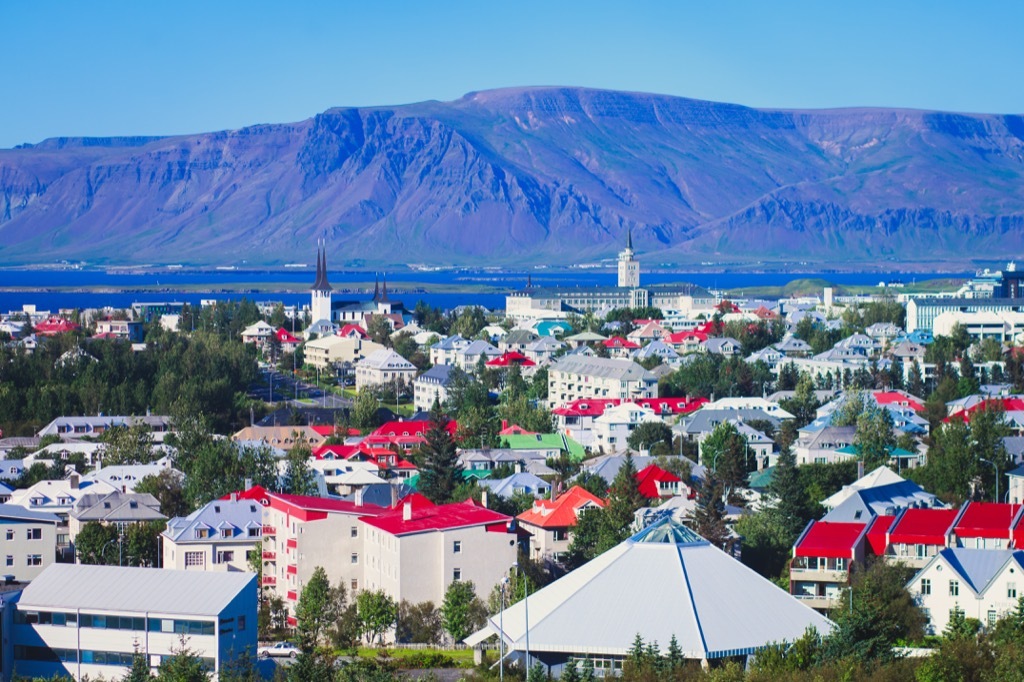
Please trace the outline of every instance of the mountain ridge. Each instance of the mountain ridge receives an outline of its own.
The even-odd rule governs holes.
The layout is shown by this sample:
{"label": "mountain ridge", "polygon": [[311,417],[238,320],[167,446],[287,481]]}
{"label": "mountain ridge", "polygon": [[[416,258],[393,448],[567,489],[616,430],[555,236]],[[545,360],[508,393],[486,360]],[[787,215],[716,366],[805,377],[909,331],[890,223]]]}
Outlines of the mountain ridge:
{"label": "mountain ridge", "polygon": [[327,236],[333,265],[571,265],[615,256],[630,228],[641,257],[652,263],[808,261],[822,263],[1004,258],[1024,250],[1024,117],[1000,114],[966,114],[907,109],[857,108],[814,110],[762,109],[653,94],[551,86],[470,92],[455,101],[372,107],[334,107],[303,121],[189,135],[47,139],[35,145],[0,151],[0,263],[37,263],[63,259],[115,264],[155,262],[280,264],[306,258],[316,237]]}

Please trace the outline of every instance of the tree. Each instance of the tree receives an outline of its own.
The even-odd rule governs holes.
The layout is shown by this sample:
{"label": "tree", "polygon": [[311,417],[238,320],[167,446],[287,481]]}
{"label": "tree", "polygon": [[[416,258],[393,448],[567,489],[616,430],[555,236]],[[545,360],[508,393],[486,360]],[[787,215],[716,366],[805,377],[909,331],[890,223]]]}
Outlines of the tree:
{"label": "tree", "polygon": [[630,433],[627,443],[632,450],[652,450],[654,445],[661,444],[671,453],[673,434],[671,428],[663,422],[659,420],[643,422],[637,425],[635,429]]}
{"label": "tree", "polygon": [[457,644],[482,626],[487,614],[486,608],[476,595],[474,584],[470,581],[453,581],[446,591],[444,600],[441,607],[441,620],[444,629]]}
{"label": "tree", "polygon": [[186,638],[182,636],[177,646],[172,649],[172,655],[161,660],[156,679],[160,682],[207,682],[211,679],[202,660],[196,653],[188,648]]}
{"label": "tree", "polygon": [[692,529],[711,543],[723,550],[731,541],[731,536],[725,521],[725,507],[723,499],[724,495],[722,484],[714,478],[713,473],[708,470],[697,492],[696,506],[690,513],[687,520]]}
{"label": "tree", "polygon": [[419,492],[435,503],[440,504],[452,501],[454,492],[462,482],[463,468],[459,461],[454,439],[448,430],[448,420],[442,412],[439,403],[436,399],[432,408],[429,428],[424,433],[424,443],[420,446],[419,453],[420,475],[418,488]]}
{"label": "tree", "polygon": [[299,647],[304,653],[311,653],[321,642],[326,635],[327,629],[337,618],[337,605],[331,594],[331,588],[325,571],[322,566],[317,566],[303,588],[296,607],[296,616]]}
{"label": "tree", "polygon": [[436,645],[441,643],[444,630],[440,613],[433,602],[429,601],[413,604],[404,600],[399,603],[396,628],[396,644],[417,643]]}
{"label": "tree", "polygon": [[78,563],[98,565],[119,565],[119,552],[122,548],[117,547],[118,535],[117,529],[113,526],[107,526],[95,521],[91,521],[83,525],[75,540],[75,549]]}
{"label": "tree", "polygon": [[794,397],[780,402],[781,407],[793,414],[798,428],[805,426],[814,420],[820,403],[817,399],[814,392],[814,385],[810,375],[805,373],[800,376],[794,390]]}
{"label": "tree", "polygon": [[379,406],[377,399],[372,392],[365,388],[358,390],[351,409],[351,423],[354,428],[359,428],[364,434],[379,426],[378,412]]}
{"label": "tree", "polygon": [[857,416],[854,443],[867,471],[871,471],[889,461],[891,449],[896,446],[896,437],[893,431],[894,426],[892,416],[888,409],[875,405],[869,405]]}
{"label": "tree", "polygon": [[318,494],[318,489],[315,475],[309,465],[309,459],[312,455],[311,449],[304,435],[300,434],[296,439],[287,456],[285,472],[282,483],[283,492],[296,495],[314,496]]}
{"label": "tree", "polygon": [[705,466],[713,470],[715,477],[721,480],[724,485],[731,489],[745,485],[748,473],[757,465],[755,460],[752,465],[747,453],[747,443],[734,424],[724,421],[715,427],[711,434],[705,438],[701,445],[702,459]]}
{"label": "tree", "polygon": [[148,463],[154,460],[153,440],[151,428],[144,421],[138,421],[126,426],[119,426],[109,429],[103,433],[102,438],[104,445],[102,456],[104,466],[144,464]]}
{"label": "tree", "polygon": [[396,603],[389,595],[382,591],[369,591],[365,590],[358,593],[356,597],[356,605],[362,632],[369,644],[378,643],[383,643],[383,634],[396,623],[398,608]]}
{"label": "tree", "polygon": [[390,336],[393,330],[390,321],[383,315],[374,313],[368,317],[366,333],[374,343],[389,347],[391,344]]}
{"label": "tree", "polygon": [[795,455],[788,446],[780,451],[768,490],[771,499],[775,502],[776,522],[780,525],[785,537],[790,539],[790,545],[812,517],[811,506],[797,468]]}
{"label": "tree", "polygon": [[129,525],[123,532],[123,562],[126,566],[149,567],[157,567],[160,562],[160,535],[166,527],[166,522],[162,520],[145,523],[137,523]]}
{"label": "tree", "polygon": [[185,494],[184,480],[180,472],[169,468],[161,471],[157,474],[146,476],[135,485],[135,493],[147,493],[153,495],[159,503],[161,512],[169,518],[186,516],[194,510]]}
{"label": "tree", "polygon": [[136,645],[133,655],[131,667],[126,675],[120,682],[151,682],[153,678],[147,656],[141,652]]}

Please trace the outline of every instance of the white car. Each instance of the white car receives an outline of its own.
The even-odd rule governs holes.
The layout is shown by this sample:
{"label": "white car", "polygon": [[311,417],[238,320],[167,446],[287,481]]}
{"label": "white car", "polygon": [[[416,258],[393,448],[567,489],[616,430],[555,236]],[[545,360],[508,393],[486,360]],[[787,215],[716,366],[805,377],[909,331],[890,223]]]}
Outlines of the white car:
{"label": "white car", "polygon": [[289,657],[293,658],[297,657],[300,651],[292,642],[279,642],[272,645],[259,647],[257,651],[258,656],[262,658],[269,657]]}

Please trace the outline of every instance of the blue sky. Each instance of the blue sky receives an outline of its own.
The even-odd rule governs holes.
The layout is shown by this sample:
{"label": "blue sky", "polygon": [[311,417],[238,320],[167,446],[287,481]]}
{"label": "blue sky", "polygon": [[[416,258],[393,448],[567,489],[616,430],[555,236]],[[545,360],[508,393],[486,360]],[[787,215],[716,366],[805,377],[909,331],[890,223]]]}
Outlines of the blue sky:
{"label": "blue sky", "polygon": [[979,112],[1024,113],[1020,71],[1024,64],[1024,2],[885,1],[815,2],[716,0],[543,2],[341,1],[278,2],[207,0],[202,2],[5,0],[0,4],[0,51],[5,65],[0,113],[0,148],[60,135],[171,134],[234,128],[256,123],[298,121],[332,106],[406,103],[428,99],[451,100],[473,90],[519,85],[572,85],[654,92],[766,107],[894,106]]}

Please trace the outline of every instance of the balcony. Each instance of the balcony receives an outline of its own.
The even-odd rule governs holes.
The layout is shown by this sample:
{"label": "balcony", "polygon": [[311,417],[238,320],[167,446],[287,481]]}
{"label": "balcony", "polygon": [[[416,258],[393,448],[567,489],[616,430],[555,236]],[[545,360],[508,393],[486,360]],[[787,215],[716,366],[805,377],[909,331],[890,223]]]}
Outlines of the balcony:
{"label": "balcony", "polygon": [[287,591],[286,596],[289,601],[297,601],[298,598],[297,593],[295,590],[291,590]]}
{"label": "balcony", "polygon": [[296,575],[297,573],[297,566],[294,564],[289,564],[286,569],[288,574],[291,575]]}
{"label": "balcony", "polygon": [[262,559],[265,560],[274,561],[276,558],[276,551],[262,551]]}
{"label": "balcony", "polygon": [[262,585],[267,586],[272,586],[276,585],[276,577],[272,576],[264,575],[262,579]]}
{"label": "balcony", "polygon": [[839,595],[830,596],[822,595],[796,594],[792,596],[803,604],[814,609],[831,609],[839,606]]}
{"label": "balcony", "polygon": [[803,568],[791,567],[790,572],[792,580],[820,582],[829,583],[846,584],[849,579],[849,572],[846,570],[834,570],[811,568]]}
{"label": "balcony", "polygon": [[276,527],[268,525],[264,525],[262,528],[262,535],[267,536],[276,536]]}
{"label": "balcony", "polygon": [[286,546],[288,550],[293,550],[297,548],[297,540],[293,538],[289,538],[286,542]]}

